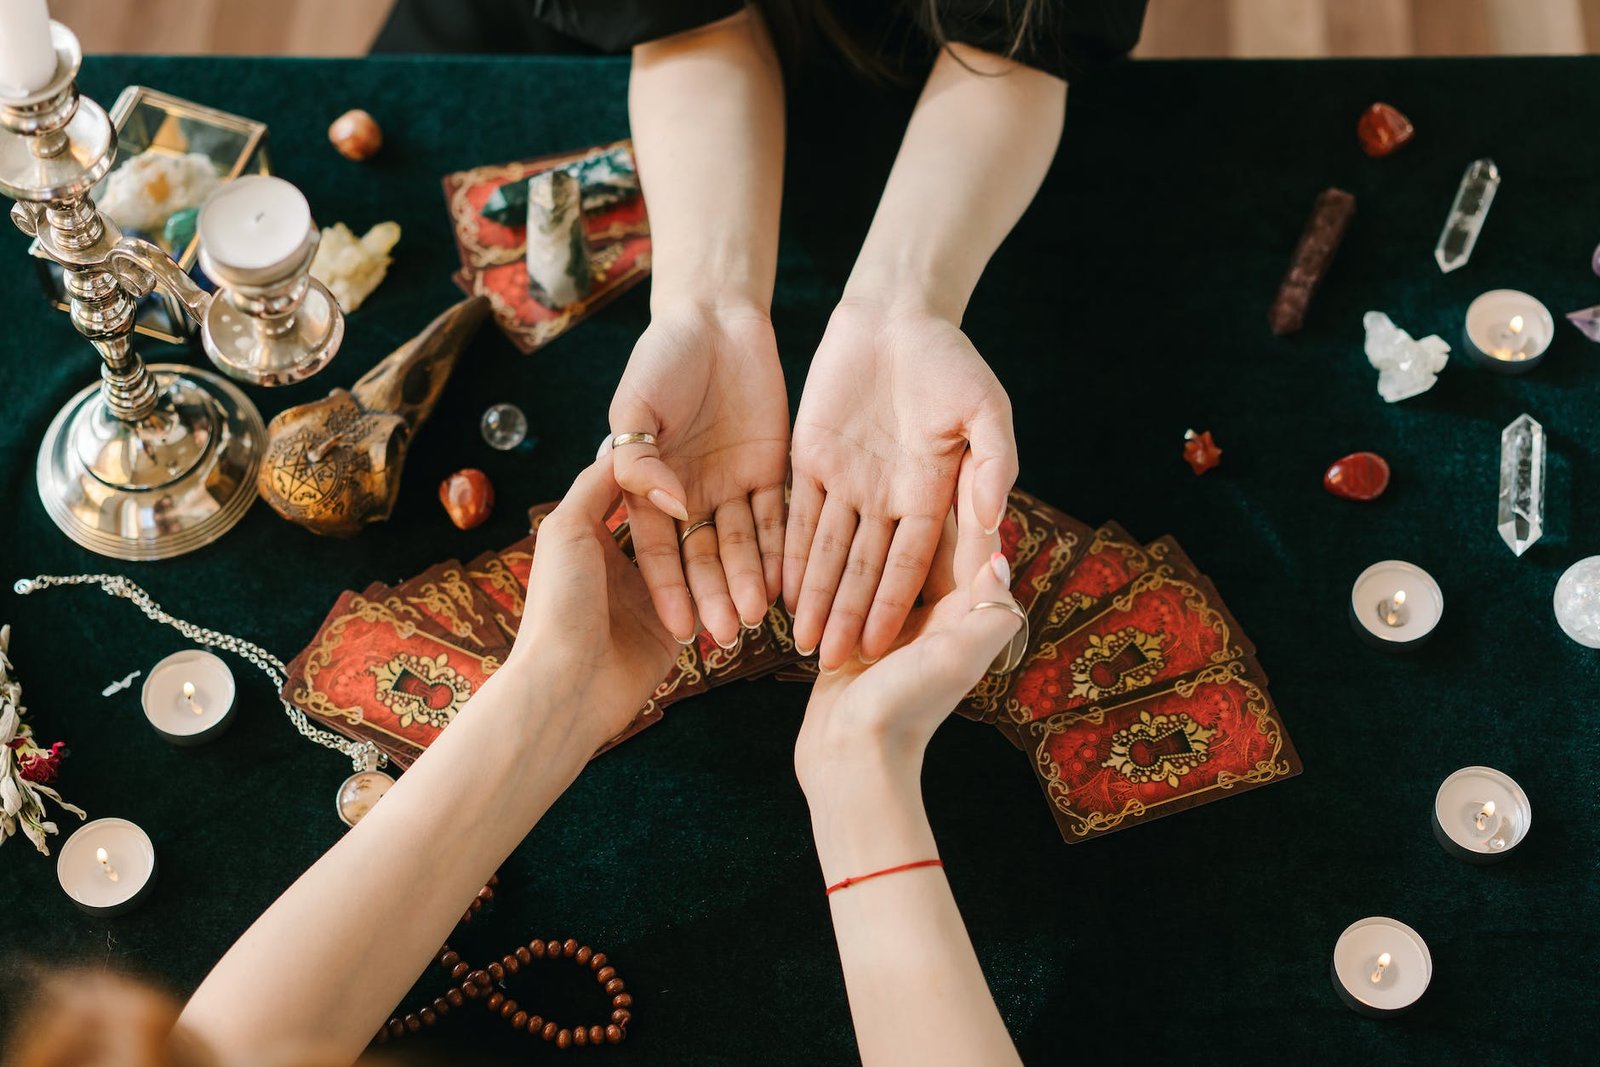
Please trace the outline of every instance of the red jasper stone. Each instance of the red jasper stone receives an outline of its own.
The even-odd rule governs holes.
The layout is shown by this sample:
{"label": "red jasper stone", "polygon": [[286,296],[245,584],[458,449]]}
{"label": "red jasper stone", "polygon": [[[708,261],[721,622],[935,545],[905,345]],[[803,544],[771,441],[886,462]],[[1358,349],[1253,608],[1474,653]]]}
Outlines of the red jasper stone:
{"label": "red jasper stone", "polygon": [[1183,456],[1197,476],[1219,465],[1222,450],[1215,444],[1210,431],[1196,433],[1192,430],[1185,434],[1186,440],[1183,449]]}
{"label": "red jasper stone", "polygon": [[456,472],[445,479],[439,486],[439,497],[452,522],[459,528],[465,530],[478,526],[488,518],[494,503],[494,493],[492,484],[485,473],[478,469],[468,468]]}
{"label": "red jasper stone", "polygon": [[1414,138],[1414,126],[1406,116],[1390,105],[1379,102],[1373,104],[1363,113],[1358,122],[1358,135],[1362,148],[1370,156],[1376,158],[1388,156]]}
{"label": "red jasper stone", "polygon": [[1327,491],[1341,498],[1358,501],[1371,501],[1382,495],[1388,486],[1390,475],[1389,465],[1383,457],[1373,452],[1357,452],[1341,458],[1328,467],[1324,475],[1323,484]]}

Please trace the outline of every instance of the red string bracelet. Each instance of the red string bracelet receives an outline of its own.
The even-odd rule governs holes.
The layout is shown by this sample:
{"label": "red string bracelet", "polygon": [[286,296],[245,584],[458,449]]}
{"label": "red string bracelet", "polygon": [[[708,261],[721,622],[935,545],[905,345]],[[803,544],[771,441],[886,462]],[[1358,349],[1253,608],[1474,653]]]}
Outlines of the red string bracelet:
{"label": "red string bracelet", "polygon": [[935,858],[907,863],[872,872],[861,876],[848,877],[826,888],[825,895],[829,895],[858,883],[875,878],[918,868],[933,867],[944,867],[943,860]]}

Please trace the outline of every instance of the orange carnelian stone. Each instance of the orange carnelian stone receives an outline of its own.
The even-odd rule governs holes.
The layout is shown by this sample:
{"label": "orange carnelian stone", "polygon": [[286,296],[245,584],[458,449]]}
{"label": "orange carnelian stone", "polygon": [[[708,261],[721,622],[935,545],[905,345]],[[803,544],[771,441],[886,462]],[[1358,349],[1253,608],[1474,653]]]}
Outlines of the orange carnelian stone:
{"label": "orange carnelian stone", "polygon": [[1375,158],[1387,156],[1410,141],[1414,135],[1414,126],[1406,116],[1390,105],[1379,102],[1373,104],[1363,113],[1358,122],[1358,137],[1364,151],[1370,156]]}

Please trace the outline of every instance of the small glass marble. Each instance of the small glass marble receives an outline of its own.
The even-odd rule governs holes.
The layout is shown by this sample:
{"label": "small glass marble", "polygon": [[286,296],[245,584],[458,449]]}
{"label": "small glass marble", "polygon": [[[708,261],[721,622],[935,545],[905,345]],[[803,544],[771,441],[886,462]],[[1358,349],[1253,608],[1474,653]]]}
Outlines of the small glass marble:
{"label": "small glass marble", "polygon": [[527,420],[523,412],[515,405],[508,403],[500,403],[488,408],[481,418],[480,429],[485,442],[497,450],[507,451],[515,448],[525,440],[528,428]]}
{"label": "small glass marble", "polygon": [[1569,567],[1557,583],[1554,596],[1554,612],[1561,629],[1575,642],[1590,648],[1600,648],[1600,554],[1583,559]]}

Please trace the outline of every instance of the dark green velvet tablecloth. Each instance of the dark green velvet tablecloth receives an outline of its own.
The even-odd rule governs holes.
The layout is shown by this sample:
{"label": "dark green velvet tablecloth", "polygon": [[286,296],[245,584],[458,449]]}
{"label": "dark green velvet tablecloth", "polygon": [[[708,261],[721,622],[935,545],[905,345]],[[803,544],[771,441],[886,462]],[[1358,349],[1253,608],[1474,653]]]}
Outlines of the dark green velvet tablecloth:
{"label": "dark green velvet tablecloth", "polygon": [[[1052,176],[976,291],[965,326],[1014,396],[1024,487],[1093,524],[1114,517],[1143,539],[1174,533],[1253,636],[1306,769],[1303,777],[1080,846],[1062,844],[1027,762],[990,728],[951,720],[930,746],[925,793],[951,882],[1006,1021],[1029,1063],[1237,1061],[1322,1057],[1341,1062],[1535,1062],[1591,1058],[1600,1033],[1596,994],[1600,656],[1560,634],[1550,596],[1563,567],[1600,549],[1600,353],[1558,315],[1600,301],[1588,260],[1600,231],[1592,133],[1600,105],[1600,60],[1533,60],[1130,64],[1072,90],[1065,141]],[[10,580],[40,572],[126,572],[178,615],[258,640],[287,659],[306,642],[337,593],[511,542],[525,530],[524,505],[557,496],[604,434],[607,398],[648,312],[642,288],[529,359],[489,329],[468,354],[413,450],[394,519],[347,542],[320,540],[258,506],[221,542],[180,560],[132,565],[92,558],[56,532],[35,497],[34,451],[53,412],[96,374],[91,351],[39,297],[20,234],[0,239],[5,328],[0,338],[0,608],[36,731],[72,746],[59,786],[93,815],[133,818],[153,835],[162,869],[151,901],[111,921],[77,913],[56,884],[53,863],[15,841],[0,856],[1,947],[53,960],[115,961],[188,991],[246,926],[341,833],[331,800],[349,765],[291,731],[264,680],[236,661],[241,714],[229,736],[201,749],[170,748],[141,719],[137,688],[105,700],[100,687],[182,646],[126,604],[83,589],[16,598]],[[806,814],[790,760],[806,690],[767,681],[733,685],[669,709],[666,721],[594,763],[509,861],[492,916],[462,940],[480,956],[533,936],[579,938],[610,953],[639,999],[628,1044],[582,1055],[612,1063],[847,1063],[855,1049]],[[388,281],[350,321],[344,351],[311,383],[251,394],[267,415],[348,384],[451,301],[456,260],[438,182],[445,172],[624,136],[624,61],[365,60],[335,62],[107,57],[85,63],[83,88],[107,106],[125,84],[141,83],[269,122],[274,169],[302,187],[322,224],[398,220],[404,231]],[[794,118],[775,318],[793,399],[864,230],[912,99],[907,94],[832,83],[806,87]],[[1454,358],[1431,393],[1386,405],[1362,353],[1361,313],[1379,308],[1416,336],[1437,332],[1458,349],[1465,305],[1496,286],[1528,289],[1559,316],[1548,361],[1525,379],[1494,378]],[[1328,984],[1329,951],[1345,925],[1369,914],[1400,917],[1427,938],[1436,965],[1431,991],[1408,1017],[1373,1022],[1343,1008]],[[1445,856],[1428,829],[1433,793],[1445,774],[1480,762],[1518,778],[1537,810],[1531,837],[1506,864],[1477,869]],[[1345,618],[1350,585],[1361,568],[1386,557],[1414,560],[1440,580],[1448,607],[1433,644],[1393,658],[1358,643]],[[1264,314],[1315,194],[1334,183],[1358,195],[1357,220],[1301,335],[1274,340]],[[1526,410],[1545,424],[1550,450],[1545,538],[1518,560],[1494,531],[1499,429]],[[1462,169],[1488,154],[1505,179],[1471,264],[1441,276],[1430,254]],[[472,1011],[416,1045],[454,1062],[547,1054]],[[465,534],[449,525],[434,496],[439,478],[462,465],[487,469],[502,501],[488,525]],[[1393,487],[1374,505],[1333,499],[1318,484],[1326,463],[1357,448],[1380,451],[1394,464]],[[1355,117],[1375,98],[1395,103],[1417,123],[1417,141],[1389,160],[1368,160],[1355,145]],[[385,151],[367,166],[336,157],[323,135],[330,118],[358,105],[384,124]],[[524,407],[540,443],[532,453],[493,453],[478,438],[477,415],[506,399]],[[1197,479],[1179,457],[1185,428],[1211,429],[1225,451],[1221,468]],[[599,1006],[562,988],[519,998],[575,1019]],[[406,909],[407,885],[326,906]],[[146,342],[150,358],[204,359]]]}

